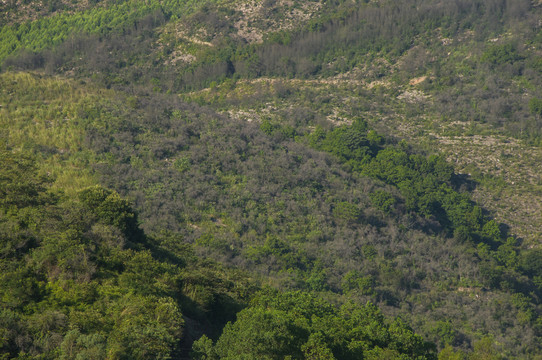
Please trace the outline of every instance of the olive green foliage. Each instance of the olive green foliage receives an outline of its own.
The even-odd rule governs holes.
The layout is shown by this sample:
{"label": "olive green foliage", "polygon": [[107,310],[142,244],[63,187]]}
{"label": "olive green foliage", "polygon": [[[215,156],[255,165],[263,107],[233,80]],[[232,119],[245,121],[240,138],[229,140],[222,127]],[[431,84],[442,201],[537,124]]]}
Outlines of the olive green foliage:
{"label": "olive green foliage", "polygon": [[542,116],[542,100],[537,98],[533,98],[529,100],[529,108],[530,112],[538,116]]}
{"label": "olive green foliage", "polygon": [[261,130],[268,135],[280,138],[292,138],[292,139],[296,136],[296,132],[294,128],[290,126],[286,125],[287,126],[282,126],[279,124],[273,124],[267,120],[263,120],[260,126]]}
{"label": "olive green foliage", "polygon": [[154,22],[159,23],[166,17],[185,15],[189,11],[202,5],[201,2],[186,0],[161,1],[145,2],[135,0],[111,4],[105,7],[95,7],[88,10],[73,13],[63,12],[57,13],[49,17],[42,18],[32,22],[27,22],[20,24],[6,24],[0,30],[0,37],[2,41],[0,45],[0,62],[13,52],[22,49],[37,51],[57,45],[68,39],[80,34],[99,34],[103,35],[113,32],[121,32],[132,31],[139,26],[144,26],[145,22]]}
{"label": "olive green foliage", "polygon": [[98,219],[109,225],[115,226],[125,233],[134,236],[138,226],[136,217],[127,201],[121,198],[117,193],[98,187],[86,189],[80,193],[79,198],[82,204],[90,209],[97,215]]}
{"label": "olive green foliage", "polygon": [[[3,355],[13,357],[26,355],[43,358],[77,359],[92,358],[168,359],[179,350],[177,346],[182,336],[184,323],[180,308],[186,306],[180,298],[190,295],[195,273],[183,273],[181,264],[169,263],[156,258],[152,251],[142,247],[143,233],[134,238],[134,210],[116,193],[98,186],[79,191],[78,201],[48,194],[48,182],[39,176],[32,160],[4,151],[2,155],[2,178],[8,185],[21,184],[22,186],[5,186],[6,201],[2,204],[0,223],[5,246],[2,259],[2,311],[0,319],[4,337],[1,350]],[[273,291],[255,298],[250,307],[238,313],[236,322],[228,324],[214,347],[206,336],[194,344],[195,358],[226,358],[240,355],[261,358],[301,358],[305,355],[347,358],[356,358],[365,353],[376,358],[385,350],[396,357],[402,354],[433,358],[432,348],[402,322],[397,320],[388,325],[379,311],[372,305],[361,307],[350,305],[339,310],[322,300],[302,292],[282,294]],[[220,308],[220,301],[215,300],[209,305]],[[199,285],[200,290],[214,292]],[[26,341],[18,340],[23,333]]]}
{"label": "olive green foliage", "polygon": [[[533,26],[514,27],[518,23],[534,23],[538,9],[529,0],[519,0],[513,3],[486,0],[452,2],[436,6],[431,1],[403,0],[396,4],[333,2],[324,4],[320,11],[302,27],[286,31],[264,31],[264,43],[248,44],[237,36],[233,22],[240,13],[228,3],[182,1],[141,3],[134,0],[69,13],[59,12],[49,17],[31,22],[6,25],[1,29],[4,41],[0,44],[0,61],[4,60],[4,68],[42,69],[61,73],[69,68],[101,82],[108,87],[152,83],[152,91],[174,91],[199,89],[234,79],[253,78],[264,75],[306,78],[333,75],[371,64],[375,58],[402,60],[401,71],[395,74],[397,80],[417,75],[430,75],[424,89],[435,96],[435,103],[425,110],[432,114],[466,121],[470,119],[503,127],[512,135],[538,143],[540,135],[540,118],[529,116],[529,107],[523,95],[526,86],[535,90],[541,82],[536,53],[527,52],[519,43],[537,45],[539,40]],[[194,43],[189,38],[179,38],[163,28],[166,23],[176,23],[182,18],[190,34],[207,34],[205,38],[221,46],[205,46]],[[449,51],[439,39],[459,38],[452,48],[459,56],[440,57]],[[170,62],[180,47],[194,57],[194,61]],[[517,31],[511,39],[500,39],[498,34],[506,34],[510,27]],[[369,76],[377,79],[386,74],[376,68]],[[467,56],[463,44],[465,38],[467,48],[475,50],[476,56]],[[499,88],[508,88],[512,92],[500,92]],[[288,136],[296,129],[287,129]]]}
{"label": "olive green foliage", "polygon": [[300,292],[278,293],[274,291],[261,294],[252,301],[249,307],[240,312],[235,322],[227,324],[223,333],[213,346],[206,336],[195,342],[193,356],[197,359],[209,359],[220,358],[229,359],[240,358],[281,359],[285,358],[298,359],[357,359],[361,358],[378,359],[384,357],[396,359],[402,358],[435,359],[434,346],[425,342],[402,321],[398,319],[388,322],[373,304],[360,305],[346,304],[338,309],[326,302],[308,294]]}
{"label": "olive green foliage", "polygon": [[[94,103],[78,112],[87,124],[84,152],[90,152],[103,183],[133,200],[143,227],[148,234],[174,233],[174,240],[167,240],[167,250],[177,254],[175,242],[192,244],[197,254],[252,272],[254,276],[268,278],[280,288],[330,293],[364,302],[370,299],[383,307],[396,307],[408,301],[423,305],[402,314],[423,324],[419,328],[435,342],[441,341],[433,330],[442,316],[432,308],[451,300],[457,304],[470,300],[469,293],[457,293],[456,287],[489,288],[485,304],[489,315],[467,306],[469,314],[464,323],[453,322],[453,345],[469,347],[466,339],[479,339],[468,327],[503,334],[504,325],[521,313],[525,326],[534,326],[539,305],[529,292],[536,280],[521,268],[523,253],[518,242],[508,244],[495,226],[470,199],[468,193],[459,191],[451,168],[440,156],[426,156],[378,135],[361,122],[334,129],[317,128],[293,139],[271,131],[263,132],[260,124],[227,119],[206,108],[184,103],[174,96],[156,93],[137,95],[135,108],[116,92],[109,92],[107,100],[97,96]],[[208,275],[183,281],[183,290],[192,300],[182,300],[183,309],[202,320],[208,315],[223,324],[239,309],[234,303],[200,286],[201,282],[229,290],[233,283],[211,282]],[[98,211],[96,220],[104,225],[131,223],[130,211],[119,217],[109,217],[105,203]],[[510,303],[510,297],[517,292],[527,294],[530,313],[518,305],[512,305],[511,310],[502,314],[498,302]],[[536,335],[517,331],[508,341],[521,341],[527,349],[537,349]],[[386,196],[378,201],[372,193],[390,193],[395,200],[388,215],[382,208],[391,198]],[[110,192],[86,192],[95,197],[108,200]],[[123,209],[123,202],[114,196],[110,199],[114,208]],[[317,148],[325,146],[325,151],[310,149],[305,142]],[[216,341],[216,332],[209,331],[208,336]],[[342,138],[353,140],[344,148]],[[463,276],[459,279],[455,272],[460,267]],[[443,312],[453,315],[452,305]],[[284,126],[271,122],[272,129]],[[431,192],[431,197],[424,197],[423,191]],[[317,336],[310,341],[320,343]]]}
{"label": "olive green foliage", "polygon": [[[514,288],[518,291],[527,284],[521,285],[513,273],[522,272],[518,262],[521,257],[533,258],[535,252],[525,252],[522,256],[514,238],[505,239],[497,221],[483,217],[480,208],[472,201],[467,193],[460,193],[455,189],[453,168],[441,157],[433,155],[428,157],[418,154],[413,154],[399,146],[373,147],[372,156],[366,152],[363,140],[356,141],[357,146],[349,147],[356,149],[363,148],[363,155],[344,150],[344,141],[334,141],[339,134],[355,131],[358,139],[364,139],[364,129],[355,124],[349,128],[342,127],[326,132],[317,129],[309,137],[309,143],[313,146],[337,155],[340,159],[356,170],[394,186],[401,192],[406,210],[418,213],[421,216],[437,221],[443,231],[461,241],[477,242],[481,257],[484,261],[483,270],[485,283],[493,287]],[[369,195],[373,205],[388,214],[396,200],[391,194],[382,190],[378,190]],[[339,203],[335,211],[336,216],[352,222],[356,219],[356,208],[347,203]],[[534,282],[537,275],[524,271]]]}
{"label": "olive green foliage", "polygon": [[396,200],[393,195],[383,190],[378,190],[370,194],[372,203],[378,208],[383,211],[383,212],[388,213],[391,211],[393,206],[396,202]]}
{"label": "olive green foliage", "polygon": [[353,166],[374,155],[375,151],[377,151],[382,139],[372,131],[368,133],[367,124],[362,120],[357,119],[351,126],[341,126],[328,133],[324,132],[321,128],[317,128],[311,135],[309,139],[310,144],[317,148],[331,153]]}
{"label": "olive green foliage", "polygon": [[[116,189],[135,201],[144,229],[160,238],[160,252],[152,251],[152,241],[133,228],[137,218],[122,196],[98,186],[70,190],[74,195],[59,202],[92,223],[80,226],[82,234],[57,236],[31,254],[48,269],[42,277],[57,276],[71,283],[100,281],[105,276],[118,277],[118,286],[141,295],[121,299],[127,303],[142,303],[141,296],[156,304],[161,296],[169,297],[182,314],[206,326],[206,334],[216,341],[222,325],[233,318],[240,307],[236,299],[249,299],[251,290],[240,276],[228,281],[221,272],[170,268],[156,259],[163,256],[180,265],[191,242],[197,253],[253,272],[254,276],[267,276],[281,288],[333,293],[363,304],[370,299],[385,308],[409,301],[424,305],[403,314],[424,325],[419,327],[435,342],[441,341],[433,330],[442,316],[430,310],[448,298],[467,302],[470,294],[458,295],[453,289],[466,283],[476,289],[488,286],[487,314],[468,307],[467,327],[452,321],[454,332],[445,337],[456,346],[467,346],[462,338],[479,339],[468,330],[468,326],[502,335],[501,326],[517,318],[530,327],[537,323],[538,304],[529,293],[538,276],[526,263],[516,241],[505,241],[495,225],[465,195],[454,190],[453,172],[441,158],[421,155],[400,144],[396,146],[361,123],[332,130],[319,129],[294,143],[291,138],[261,131],[260,126],[218,116],[211,110],[183,103],[174,97],[160,94],[138,95],[135,102],[126,102],[121,94],[111,91],[74,104],[69,113],[73,120],[47,129],[55,140],[55,130],[76,134],[74,122],[86,126],[79,142],[67,143],[69,151],[59,158],[60,151],[28,145],[29,156],[46,160],[34,164],[46,167],[52,157],[65,172],[64,162],[92,164],[106,186]],[[202,334],[192,328],[183,332],[165,330],[146,318],[136,322],[153,327],[157,337],[148,336],[148,344],[127,330],[121,318],[115,324],[116,344],[106,332],[103,341],[84,326],[114,326],[95,319],[113,319],[116,312],[122,313],[124,305],[112,305],[77,327],[83,337],[78,341],[72,332],[63,348],[120,354],[136,347],[133,343],[146,344],[155,354],[175,354],[180,334],[187,333],[186,343]],[[465,201],[469,221],[462,227],[440,222],[431,208],[422,214],[423,202],[413,195],[412,206],[407,208],[407,196],[397,184],[429,177],[427,189],[442,188]],[[31,270],[8,273],[10,287],[19,288],[5,302],[33,304],[54,288],[55,294],[63,287],[42,288],[40,278],[32,282]],[[320,335],[309,335],[302,343],[281,339],[287,348],[294,343],[299,352],[328,354],[333,350]],[[381,191],[392,192],[396,200],[389,218],[370,194]],[[70,309],[88,294],[82,291],[74,295],[55,295],[55,302]],[[524,331],[511,336],[509,342],[522,340],[527,349],[536,349],[536,337]],[[17,247],[35,247],[37,241],[21,236],[19,242],[9,242],[4,253],[16,253]],[[15,123],[34,137],[42,131],[36,123]],[[31,81],[18,74],[15,81],[6,81],[6,90]],[[25,137],[11,131],[9,145],[17,149]],[[27,218],[37,221],[44,212],[26,210]],[[63,86],[39,82],[46,93]],[[520,291],[528,297],[514,303],[510,297]],[[316,147],[326,145],[325,153],[302,145],[306,141]],[[163,282],[154,280],[153,270],[167,275]],[[501,312],[499,302],[509,303],[511,311]],[[458,279],[452,268],[461,267],[464,279]],[[21,349],[14,347],[10,352],[30,351],[31,344]],[[68,326],[56,331],[63,336],[72,329]],[[3,115],[18,114],[11,105]],[[55,201],[54,192],[40,201]],[[155,310],[137,305],[147,315]],[[48,106],[39,102],[33,112]],[[342,139],[354,139],[343,148]],[[459,206],[457,219],[465,219]],[[137,324],[142,334],[150,330]],[[51,178],[53,188],[63,189]],[[102,254],[109,257],[93,264]],[[480,258],[480,269],[472,254]],[[58,349],[60,340],[49,347]],[[451,307],[442,311],[452,315]],[[55,225],[40,228],[55,230]],[[465,238],[451,238],[462,233]],[[488,326],[481,320],[490,318]],[[438,238],[427,235],[441,233]]]}
{"label": "olive green foliage", "polygon": [[353,204],[346,202],[339,202],[333,210],[333,214],[336,219],[340,222],[353,223],[357,222],[360,218],[361,211]]}
{"label": "olive green foliage", "polygon": [[[404,204],[407,210],[415,212],[427,218],[435,219],[444,230],[448,230],[450,234],[457,232],[468,232],[463,236],[501,243],[503,239],[497,223],[484,219],[479,208],[472,201],[466,193],[461,193],[457,191],[452,167],[440,156],[434,155],[427,157],[423,155],[410,153],[400,145],[383,147],[368,140],[367,130],[355,124],[351,126],[343,126],[328,132],[317,129],[309,136],[309,143],[314,147],[331,153],[350,166],[354,170],[383,181],[398,188],[404,198]],[[383,190],[377,190],[370,195],[373,205],[386,213],[390,212],[396,201],[393,195]]]}
{"label": "olive green foliage", "polygon": [[489,47],[482,55],[481,60],[489,63],[495,65],[499,65],[507,63],[512,63],[521,59],[521,56],[519,56],[515,47],[511,44],[503,44],[501,45],[496,45]]}
{"label": "olive green foliage", "polygon": [[[443,155],[423,152],[394,136],[432,136],[460,123],[456,135],[466,137],[480,131],[515,137],[532,145],[540,145],[542,72],[537,49],[542,41],[538,27],[541,8],[531,1],[464,0],[443,2],[420,0],[376,1],[325,1],[302,23],[262,30],[263,41],[248,42],[237,32],[238,20],[254,9],[280,21],[273,1],[258,2],[248,13],[235,2],[147,1],[89,2],[79,9],[57,1],[43,2],[51,15],[20,21],[24,15],[2,22],[0,46],[2,69],[34,70],[42,74],[6,73],[0,74],[0,136],[2,143],[0,182],[0,303],[0,345],[3,358],[184,358],[191,347],[195,358],[393,358],[436,357],[436,351],[409,328],[438,345],[441,359],[492,358],[533,358],[542,351],[542,277],[540,249],[530,249],[472,199],[472,181],[456,173]],[[254,279],[291,292],[258,294]],[[312,6],[312,2],[293,1],[293,7]]]}
{"label": "olive green foliage", "polygon": [[[115,192],[97,186],[82,190],[77,201],[49,191],[51,180],[39,175],[33,159],[4,149],[0,154],[3,200],[0,205],[1,267],[0,330],[2,334],[0,352],[5,358],[78,359],[129,359],[167,359],[179,352],[178,343],[183,334],[182,296],[183,262],[171,263],[159,258],[147,238],[138,230],[134,212],[128,203]],[[221,291],[216,288],[211,293]],[[195,311],[188,309],[189,314]]]}

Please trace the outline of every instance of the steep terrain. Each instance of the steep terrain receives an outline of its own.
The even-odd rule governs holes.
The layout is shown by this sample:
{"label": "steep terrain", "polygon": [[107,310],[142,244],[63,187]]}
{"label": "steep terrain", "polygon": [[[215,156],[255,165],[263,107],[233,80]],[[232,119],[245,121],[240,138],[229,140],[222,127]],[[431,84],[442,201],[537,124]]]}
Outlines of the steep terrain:
{"label": "steep terrain", "polygon": [[[0,33],[0,134],[2,141],[2,255],[4,274],[1,324],[5,340],[0,346],[6,357],[57,357],[162,358],[191,356],[197,358],[234,358],[242,354],[256,358],[374,358],[408,356],[451,358],[537,358],[542,352],[542,266],[541,120],[542,112],[539,5],[528,1],[467,0],[335,1],[132,1],[65,3],[4,2],[2,6],[17,16],[2,18]],[[7,294],[18,285],[26,295],[17,298]]]}

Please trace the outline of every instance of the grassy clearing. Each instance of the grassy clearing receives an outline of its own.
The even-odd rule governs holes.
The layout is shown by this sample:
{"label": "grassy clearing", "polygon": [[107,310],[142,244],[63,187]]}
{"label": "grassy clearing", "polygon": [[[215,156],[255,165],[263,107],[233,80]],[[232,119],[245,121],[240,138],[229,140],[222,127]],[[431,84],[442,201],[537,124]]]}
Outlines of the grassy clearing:
{"label": "grassy clearing", "polygon": [[40,158],[40,171],[55,178],[54,188],[65,190],[68,194],[74,193],[83,188],[96,184],[97,180],[87,165],[94,161],[94,154],[84,149],[85,131],[95,119],[85,115],[108,96],[107,91],[101,91],[60,78],[43,77],[37,74],[19,73],[2,73],[0,77],[0,131],[6,148],[18,152],[31,154]]}

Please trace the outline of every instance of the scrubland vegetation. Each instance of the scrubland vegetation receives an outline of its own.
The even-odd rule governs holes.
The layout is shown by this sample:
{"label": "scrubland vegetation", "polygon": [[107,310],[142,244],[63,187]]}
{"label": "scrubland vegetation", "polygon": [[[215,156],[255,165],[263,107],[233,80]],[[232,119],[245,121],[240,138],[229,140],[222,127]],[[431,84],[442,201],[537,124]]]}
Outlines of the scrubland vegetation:
{"label": "scrubland vegetation", "polygon": [[542,275],[540,166],[535,160],[541,156],[542,77],[540,71],[540,6],[524,0],[430,1],[195,1],[143,2],[135,1],[91,2],[84,5],[8,2],[2,8],[19,15],[0,19],[0,231],[1,235],[0,352],[3,358],[78,359],[166,359],[170,358],[347,359],[538,359],[542,353]]}

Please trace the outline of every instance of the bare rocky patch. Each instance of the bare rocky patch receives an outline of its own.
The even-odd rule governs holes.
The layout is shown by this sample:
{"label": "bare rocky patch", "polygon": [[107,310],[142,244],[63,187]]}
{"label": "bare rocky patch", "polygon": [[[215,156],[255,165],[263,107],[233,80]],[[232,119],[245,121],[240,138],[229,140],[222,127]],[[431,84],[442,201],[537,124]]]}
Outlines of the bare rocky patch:
{"label": "bare rocky patch", "polygon": [[235,30],[234,36],[249,43],[255,43],[262,42],[266,33],[273,31],[291,30],[305,24],[321,7],[322,3],[318,1],[270,0],[259,1],[254,0],[239,4],[232,3],[229,5],[233,7],[239,12],[233,23]]}

